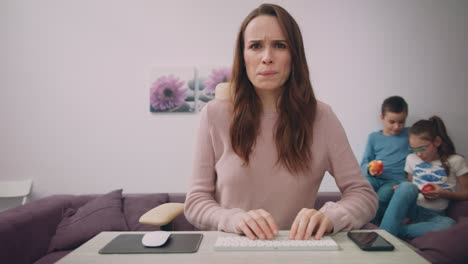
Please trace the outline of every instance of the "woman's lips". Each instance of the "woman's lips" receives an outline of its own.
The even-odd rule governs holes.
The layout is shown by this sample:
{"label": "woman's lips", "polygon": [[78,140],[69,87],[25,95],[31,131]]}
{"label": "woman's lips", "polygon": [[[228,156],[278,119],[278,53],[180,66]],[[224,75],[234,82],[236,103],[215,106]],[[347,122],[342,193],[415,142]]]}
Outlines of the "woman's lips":
{"label": "woman's lips", "polygon": [[258,73],[260,74],[258,75],[267,76],[273,75],[277,73],[276,71],[263,71]]}

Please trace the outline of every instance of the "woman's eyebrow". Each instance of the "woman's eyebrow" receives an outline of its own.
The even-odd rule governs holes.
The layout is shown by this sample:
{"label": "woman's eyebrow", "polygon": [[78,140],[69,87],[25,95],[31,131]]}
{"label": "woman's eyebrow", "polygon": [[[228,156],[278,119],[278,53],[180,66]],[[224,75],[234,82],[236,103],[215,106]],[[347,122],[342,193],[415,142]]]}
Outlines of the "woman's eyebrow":
{"label": "woman's eyebrow", "polygon": [[[262,42],[265,40],[261,39],[251,39],[246,41],[249,43],[252,42]],[[287,42],[287,40],[285,39],[275,39],[271,40],[271,42]]]}

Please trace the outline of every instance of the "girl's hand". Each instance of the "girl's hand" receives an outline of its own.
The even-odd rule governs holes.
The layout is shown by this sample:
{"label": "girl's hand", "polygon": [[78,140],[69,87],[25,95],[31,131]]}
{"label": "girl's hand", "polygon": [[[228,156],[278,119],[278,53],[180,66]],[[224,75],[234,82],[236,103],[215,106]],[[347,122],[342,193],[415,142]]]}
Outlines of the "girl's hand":
{"label": "girl's hand", "polygon": [[433,188],[433,190],[427,191],[422,193],[425,199],[432,200],[439,199],[437,198],[442,198],[443,193],[444,193],[447,191],[438,185],[433,183],[428,183],[429,186],[430,184]]}
{"label": "girl's hand", "polygon": [[254,240],[258,238],[263,240],[264,239],[273,239],[278,233],[278,228],[271,214],[263,209],[259,209],[253,210],[247,212],[242,215],[241,220],[236,226],[237,230],[243,233],[250,239]]}
{"label": "girl's hand", "polygon": [[333,229],[333,224],[329,218],[321,212],[314,209],[303,208],[298,214],[293,222],[289,236],[289,239],[302,240],[309,239],[315,232],[315,239],[319,239],[326,233],[331,233]]}
{"label": "girl's hand", "polygon": [[396,190],[397,189],[399,185],[397,184],[398,185],[394,185],[392,186],[393,190]]}

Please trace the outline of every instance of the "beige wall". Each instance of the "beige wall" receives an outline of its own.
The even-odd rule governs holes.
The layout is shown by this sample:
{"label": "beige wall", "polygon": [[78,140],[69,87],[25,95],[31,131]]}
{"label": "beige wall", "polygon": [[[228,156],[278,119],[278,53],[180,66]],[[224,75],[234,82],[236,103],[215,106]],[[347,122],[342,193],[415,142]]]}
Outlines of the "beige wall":
{"label": "beige wall", "polygon": [[[235,36],[241,21],[260,1],[177,0],[173,1],[55,0],[5,0],[0,2],[0,179],[34,178],[33,198],[56,193],[100,193],[121,187],[127,192],[172,192],[185,191],[191,169],[194,135],[198,120],[197,114],[153,115],[149,113],[147,73],[152,66],[198,66],[231,63]],[[467,1],[443,1],[409,0],[385,1],[363,0],[351,1],[305,0],[301,1],[270,1],[282,4],[298,21],[303,32],[313,85],[319,98],[332,106],[345,127],[355,154],[360,160],[368,133],[380,128],[379,109],[382,100],[388,96],[398,94],[406,98],[410,106],[409,124],[436,113],[444,119],[460,153],[468,155],[467,127],[468,35],[466,30],[468,9]],[[332,180],[327,177],[320,190],[336,190]]]}

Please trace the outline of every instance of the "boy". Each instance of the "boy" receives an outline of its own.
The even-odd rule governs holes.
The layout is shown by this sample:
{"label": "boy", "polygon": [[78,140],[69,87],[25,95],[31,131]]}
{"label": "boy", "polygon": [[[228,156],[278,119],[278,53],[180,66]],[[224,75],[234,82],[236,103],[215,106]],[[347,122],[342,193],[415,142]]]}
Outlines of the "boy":
{"label": "boy", "polygon": [[[409,154],[408,129],[404,127],[408,113],[408,106],[405,100],[399,96],[392,96],[384,100],[381,107],[381,120],[383,125],[383,129],[378,131],[372,132],[369,136],[361,164],[363,172],[377,194],[379,201],[379,207],[375,217],[371,222],[377,224],[381,221],[389,202],[393,195],[395,185],[407,180],[407,176],[404,168],[406,156]],[[383,164],[383,171],[375,171],[370,163],[375,160],[380,160]]]}

